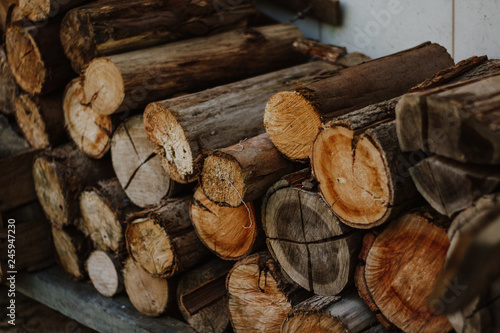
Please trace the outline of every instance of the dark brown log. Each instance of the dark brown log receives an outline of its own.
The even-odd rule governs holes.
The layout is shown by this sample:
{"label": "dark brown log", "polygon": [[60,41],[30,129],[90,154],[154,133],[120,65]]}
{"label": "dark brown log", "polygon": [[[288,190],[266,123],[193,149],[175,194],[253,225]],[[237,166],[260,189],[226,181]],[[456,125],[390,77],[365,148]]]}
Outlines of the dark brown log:
{"label": "dark brown log", "polygon": [[140,207],[144,207],[152,205],[164,198],[167,198],[176,193],[180,186],[171,179],[162,166],[162,157],[156,153],[156,145],[149,141],[144,130],[143,115],[136,115],[125,120],[117,129],[113,135],[111,143],[111,157],[115,173],[126,194],[134,204]]}
{"label": "dark brown log", "polygon": [[66,145],[59,148],[51,150],[47,150],[35,160],[33,167],[33,178],[37,196],[47,216],[52,223],[59,226],[68,225],[74,223],[79,214],[79,197],[81,192],[85,187],[95,185],[100,179],[107,179],[111,177],[112,171],[108,160],[93,160],[85,156],[81,151],[77,150],[72,145]]}
{"label": "dark brown log", "polygon": [[342,19],[342,12],[339,0],[273,0],[276,2],[293,10],[298,11],[298,16],[301,17],[310,13],[311,13],[320,20],[333,25],[337,26],[341,25]]}
{"label": "dark brown log", "polygon": [[262,119],[266,102],[274,93],[303,82],[309,82],[319,76],[336,70],[341,67],[322,62],[312,62],[227,85],[211,89],[198,93],[150,104],[145,111],[145,128],[149,139],[164,148],[166,170],[176,181],[185,183],[195,181],[199,171],[195,166],[195,161],[204,152],[233,145],[244,139],[263,133],[264,129]]}
{"label": "dark brown log", "polygon": [[119,293],[123,290],[123,278],[121,270],[121,265],[115,254],[99,250],[97,250],[92,252],[86,262],[86,269],[93,285],[99,293],[107,297],[111,297]]}
{"label": "dark brown log", "polygon": [[7,116],[0,114],[0,159],[6,158],[13,155],[19,154],[30,149],[28,142],[19,134],[16,124],[12,124]]}
{"label": "dark brown log", "polygon": [[[271,187],[265,196],[262,211],[262,222],[267,239],[268,248],[273,256],[290,279],[302,287],[316,294],[325,296],[336,295],[340,293],[352,284],[354,272],[357,262],[357,256],[361,246],[362,233],[342,224],[319,196],[317,192],[316,185],[310,173],[310,168],[303,171],[288,175]],[[331,254],[325,258],[325,253]]]}
{"label": "dark brown log", "polygon": [[198,332],[222,333],[230,331],[230,325],[229,310],[227,304],[228,300],[226,286],[226,277],[232,265],[231,261],[213,260],[200,267],[189,272],[182,276],[177,287],[177,298],[180,310],[185,320],[190,324],[192,328]]}
{"label": "dark brown log", "polygon": [[449,242],[446,236],[446,231],[442,226],[446,225],[447,221],[429,210],[421,209],[403,215],[391,223],[378,235],[369,232],[365,237],[360,257],[364,262],[359,266],[356,272],[356,285],[361,296],[369,307],[377,313],[377,318],[386,328],[390,328],[391,323],[405,332],[430,332],[434,333],[451,331],[451,326],[446,316],[436,313],[428,306],[426,299],[443,266]]}
{"label": "dark brown log", "polygon": [[18,89],[17,84],[12,72],[9,64],[7,58],[3,45],[0,49],[0,112],[8,114],[15,114],[14,102]]}
{"label": "dark brown log", "polygon": [[118,112],[130,111],[151,102],[163,99],[180,92],[193,92],[289,66],[299,63],[304,60],[304,56],[294,50],[292,44],[294,40],[302,35],[297,28],[289,24],[279,24],[270,26],[235,30],[207,37],[178,42],[136,51],[94,59],[84,71],[84,90],[87,101],[95,112],[106,115]]}
{"label": "dark brown log", "polygon": [[150,0],[146,1],[128,0],[118,2],[114,0],[105,0],[88,4],[72,10],[65,16],[61,29],[61,40],[67,56],[71,61],[73,69],[78,73],[94,58],[141,49],[157,45],[245,26],[247,19],[257,13],[250,0],[244,0],[236,2],[229,0],[214,0],[202,1],[192,0],[158,1]]}
{"label": "dark brown log", "polygon": [[70,79],[75,76],[71,69],[69,61],[65,56],[59,39],[60,19],[57,19],[44,23],[35,24],[26,20],[16,22],[12,24],[7,28],[6,37],[6,50],[10,67],[17,82],[22,89],[32,94],[45,94],[65,86]]}
{"label": "dark brown log", "polygon": [[280,271],[277,264],[268,252],[261,252],[250,256],[238,262],[229,273],[227,281],[227,287],[229,298],[229,309],[233,328],[236,333],[245,332],[280,332],[281,325],[290,310],[297,304],[311,296],[308,292],[288,282]]}
{"label": "dark brown log", "polygon": [[87,237],[73,226],[68,226],[61,229],[59,227],[52,225],[52,236],[57,255],[58,263],[63,269],[72,279],[77,281],[82,280],[86,277],[85,266],[85,262],[91,250],[91,246]]}
{"label": "dark brown log", "polygon": [[302,160],[309,157],[312,144],[318,133],[322,123],[371,104],[395,97],[405,93],[408,89],[432,75],[437,71],[453,65],[453,61],[444,48],[436,44],[425,43],[417,47],[342,70],[338,74],[284,91],[276,94],[270,98],[267,104],[264,116],[264,123],[266,130],[274,144],[284,155],[293,160]]}
{"label": "dark brown log", "polygon": [[205,158],[200,178],[200,183],[207,198],[216,203],[223,206],[238,207],[247,202],[253,201],[263,196],[269,187],[283,176],[300,169],[302,165],[292,163],[284,158],[271,142],[268,135],[264,133],[226,148],[214,150]]}
{"label": "dark brown log", "polygon": [[24,16],[30,20],[34,22],[45,21],[56,16],[57,15],[63,13],[68,10],[79,5],[88,0],[19,0],[19,7]]}
{"label": "dark brown log", "polygon": [[208,251],[203,244],[199,241],[193,228],[189,216],[189,205],[192,197],[185,196],[174,199],[169,199],[161,203],[156,207],[134,214],[131,218],[126,231],[126,238],[128,253],[142,268],[152,276],[161,277],[169,277],[183,272],[197,264],[207,255]]}
{"label": "dark brown log", "polygon": [[256,213],[252,202],[248,202],[244,205],[237,208],[223,207],[217,205],[209,200],[199,186],[194,195],[193,200],[190,206],[190,215],[193,225],[198,237],[207,248],[223,259],[228,260],[238,260],[243,258],[252,253],[263,246],[260,222]]}

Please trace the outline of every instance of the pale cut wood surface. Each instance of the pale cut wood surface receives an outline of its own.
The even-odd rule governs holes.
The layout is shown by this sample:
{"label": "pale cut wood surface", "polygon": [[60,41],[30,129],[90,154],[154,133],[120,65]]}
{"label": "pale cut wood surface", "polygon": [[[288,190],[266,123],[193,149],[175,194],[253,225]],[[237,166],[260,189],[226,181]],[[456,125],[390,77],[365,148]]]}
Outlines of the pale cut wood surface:
{"label": "pale cut wood surface", "polygon": [[90,255],[86,263],[86,269],[89,275],[91,282],[99,293],[107,297],[111,297],[119,293],[123,290],[123,279],[121,271],[121,265],[115,255],[101,250],[95,250]]}

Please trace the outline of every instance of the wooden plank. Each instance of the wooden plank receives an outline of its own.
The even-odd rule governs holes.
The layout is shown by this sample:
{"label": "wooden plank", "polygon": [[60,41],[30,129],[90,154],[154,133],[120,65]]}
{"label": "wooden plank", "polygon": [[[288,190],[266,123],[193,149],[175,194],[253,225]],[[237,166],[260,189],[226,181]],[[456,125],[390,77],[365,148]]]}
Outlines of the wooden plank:
{"label": "wooden plank", "polygon": [[60,312],[84,325],[103,333],[119,333],[178,332],[194,332],[188,325],[178,320],[167,317],[157,318],[151,318],[143,315],[135,310],[125,294],[110,298],[104,297],[94,290],[91,284],[74,282],[70,281],[64,274],[59,267],[54,266],[36,273],[19,274],[16,279],[16,287],[18,291]]}

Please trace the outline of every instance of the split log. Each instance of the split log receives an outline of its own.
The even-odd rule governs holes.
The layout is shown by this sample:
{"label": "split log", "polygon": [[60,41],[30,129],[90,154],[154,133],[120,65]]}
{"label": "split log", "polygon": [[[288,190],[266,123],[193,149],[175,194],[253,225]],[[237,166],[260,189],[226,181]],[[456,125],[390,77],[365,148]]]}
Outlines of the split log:
{"label": "split log", "polygon": [[494,166],[465,164],[439,156],[432,156],[427,158],[410,168],[409,170],[417,189],[431,206],[440,213],[450,217],[470,206],[478,199],[484,195],[492,192],[500,186],[500,168]]}
{"label": "split log", "polygon": [[124,234],[126,215],[132,213],[137,210],[130,202],[117,179],[115,178],[105,181],[100,181],[97,185],[82,192],[80,198],[80,211],[84,228],[88,231],[89,235],[96,247],[102,250],[116,253],[121,249],[125,248]]}
{"label": "split log", "polygon": [[59,14],[63,13],[72,8],[77,6],[86,1],[87,0],[19,0],[19,7],[24,16],[30,20],[34,22],[46,21],[47,20],[54,17]]}
{"label": "split log", "polygon": [[[267,239],[267,245],[272,255],[280,265],[285,274],[298,285],[316,294],[325,296],[336,295],[340,293],[354,282],[354,272],[357,262],[357,256],[360,249],[363,233],[342,224],[319,196],[316,189],[316,185],[310,173],[310,168],[285,177],[270,188],[265,196],[262,211],[262,223]],[[325,253],[331,254],[325,258]]]}
{"label": "split log", "polygon": [[81,151],[77,150],[72,145],[66,145],[53,150],[47,150],[35,160],[33,167],[33,177],[37,196],[47,216],[52,223],[56,225],[61,226],[72,224],[79,215],[79,197],[81,192],[85,187],[94,185],[98,180],[110,178],[112,173],[110,166],[105,160],[93,160],[85,156]]}
{"label": "split log", "polygon": [[278,24],[270,26],[235,30],[202,38],[198,38],[131,52],[94,59],[84,71],[84,90],[87,101],[95,112],[106,115],[133,110],[150,102],[157,101],[179,92],[193,92],[253,76],[299,63],[304,60],[303,56],[294,50],[291,43],[302,34],[295,26],[288,24]]}
{"label": "split log", "polygon": [[143,270],[141,266],[135,262],[132,258],[128,258],[125,263],[123,271],[124,286],[131,302],[136,309],[143,314],[151,317],[155,317],[164,313],[167,309],[172,301],[171,295],[173,287],[168,280],[151,276]]}
{"label": "split log", "polygon": [[311,296],[308,292],[288,282],[282,274],[277,264],[267,252],[260,252],[237,262],[229,274],[227,280],[227,287],[229,298],[229,309],[233,328],[236,333],[245,332],[280,332],[281,324],[291,309],[297,304]]}
{"label": "split log", "polygon": [[25,93],[21,93],[14,100],[16,119],[25,137],[33,148],[37,149],[51,146],[55,146],[63,142],[67,139],[64,127],[64,118],[62,104],[62,91],[44,96],[31,96]]}
{"label": "split log", "polygon": [[392,327],[391,323],[405,332],[430,332],[434,333],[451,331],[451,326],[446,316],[436,313],[428,306],[426,299],[443,266],[449,242],[446,236],[446,231],[442,226],[446,225],[447,221],[429,210],[422,209],[413,211],[402,216],[390,223],[380,234],[370,233],[365,236],[360,257],[364,262],[356,269],[356,285],[360,295],[365,302],[376,315],[381,324],[387,328]]}
{"label": "split log", "polygon": [[6,158],[13,155],[19,154],[30,149],[28,142],[16,131],[16,124],[11,124],[6,116],[0,113],[0,159]]}
{"label": "split log", "polygon": [[83,233],[78,230],[73,226],[68,226],[62,229],[53,225],[52,228],[52,236],[57,255],[58,262],[63,269],[72,279],[77,281],[82,280],[86,277],[85,268],[85,262],[90,252],[91,248],[90,243]]}
{"label": "split log", "polygon": [[375,316],[360,298],[356,291],[352,291],[342,296],[316,296],[304,301],[296,306],[294,308],[282,324],[281,333],[318,332],[327,333],[369,333],[372,328],[376,326],[378,322]]}
{"label": "split log", "polygon": [[283,176],[299,169],[301,164],[294,164],[284,158],[271,142],[268,135],[264,133],[226,148],[214,150],[205,158],[200,178],[200,183],[207,198],[216,203],[223,206],[238,207],[247,202],[253,201],[263,196],[269,187]]}
{"label": "split log", "polygon": [[310,39],[302,38],[295,41],[293,45],[297,50],[305,54],[320,58],[324,60],[332,63],[336,63],[339,58],[347,54],[346,48],[327,44],[316,41]]}
{"label": "split log", "polygon": [[117,129],[113,135],[111,143],[111,157],[115,173],[126,194],[134,204],[140,207],[144,207],[152,205],[176,193],[180,186],[171,179],[162,166],[161,162],[162,157],[156,153],[156,145],[148,140],[144,128],[143,115],[136,115],[125,120]]}
{"label": "split log", "polygon": [[26,20],[15,22],[8,27],[6,33],[6,48],[9,64],[13,74],[17,82],[22,89],[32,94],[44,94],[63,87],[74,76],[69,61],[65,56],[59,38],[60,20],[58,19],[44,23],[34,24]]}
{"label": "split log", "polygon": [[14,77],[9,65],[8,62],[4,47],[2,46],[0,49],[0,112],[7,114],[14,114],[15,111],[14,104],[15,97],[17,94],[18,89],[15,77]]}
{"label": "split log", "polygon": [[453,61],[444,48],[436,44],[425,43],[417,47],[342,70],[338,74],[284,91],[273,95],[268,101],[264,116],[264,123],[266,130],[274,144],[284,155],[293,160],[300,160],[305,159],[309,156],[311,147],[322,123],[365,106],[398,96],[405,93],[408,89],[432,75],[437,71],[453,65]]}
{"label": "split log", "polygon": [[177,289],[177,298],[181,314],[194,330],[201,333],[203,332],[218,333],[229,332],[231,325],[229,311],[227,304],[228,300],[226,286],[226,277],[232,265],[230,262],[219,260],[213,260],[198,268],[188,272],[181,277]]}
{"label": "split log", "polygon": [[[149,104],[145,111],[144,122],[147,135],[149,139],[158,145],[163,147],[167,163],[164,165],[167,171],[176,181],[184,183],[195,181],[199,171],[195,167],[195,161],[204,152],[233,145],[244,139],[263,133],[264,129],[262,119],[266,102],[274,93],[303,82],[308,82],[319,76],[337,70],[341,67],[322,62],[313,62],[271,73],[224,86],[211,89],[199,93]],[[220,105],[225,106],[221,111]]]}
{"label": "split log", "polygon": [[189,195],[174,199],[169,199],[155,207],[135,214],[130,219],[125,236],[129,255],[147,272],[153,276],[166,278],[185,271],[197,264],[205,257],[208,251],[203,244],[199,241],[193,228],[189,216],[189,204],[192,199]]}
{"label": "split log", "polygon": [[119,2],[111,0],[105,0],[88,4],[72,10],[65,16],[61,28],[61,39],[66,55],[70,59],[74,70],[79,72],[94,58],[146,48],[156,45],[227,30],[246,24],[246,19],[257,13],[250,0],[236,2],[229,0],[210,0],[201,2],[196,0],[154,1],[147,1],[127,0]]}
{"label": "split log", "polygon": [[339,0],[276,0],[274,1],[293,10],[298,11],[299,17],[302,17],[310,12],[316,17],[320,20],[335,26],[340,26],[342,22],[342,12]]}
{"label": "split log", "polygon": [[260,224],[252,202],[247,202],[246,205],[235,208],[218,206],[209,200],[205,195],[199,186],[194,195],[193,200],[190,206],[190,216],[195,230],[198,237],[204,245],[222,259],[229,260],[239,260],[247,256],[263,246]]}
{"label": "split log", "polygon": [[86,262],[86,268],[91,282],[99,293],[107,297],[111,297],[119,293],[123,290],[123,279],[121,270],[121,266],[115,254],[109,253],[101,250],[97,250],[92,252]]}

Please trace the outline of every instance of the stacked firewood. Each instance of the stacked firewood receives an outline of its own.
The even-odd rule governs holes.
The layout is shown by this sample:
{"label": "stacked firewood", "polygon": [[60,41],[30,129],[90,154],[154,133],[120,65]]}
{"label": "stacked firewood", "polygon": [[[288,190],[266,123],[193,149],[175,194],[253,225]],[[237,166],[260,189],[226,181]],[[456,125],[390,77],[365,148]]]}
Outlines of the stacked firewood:
{"label": "stacked firewood", "polygon": [[[197,332],[381,332],[398,329],[405,332],[494,331],[499,329],[499,271],[492,258],[500,249],[498,200],[500,148],[499,126],[500,61],[475,56],[456,65],[443,47],[429,42],[376,60],[335,47],[304,39],[297,28],[289,24],[273,24],[260,16],[250,1],[212,0],[137,1],[131,0],[68,1],[7,1],[0,10],[5,48],[0,54],[0,108],[5,114],[5,131],[12,140],[8,159],[0,160],[2,186],[10,185],[0,196],[0,208],[8,217],[15,208],[38,199],[47,220],[42,231],[26,227],[26,263],[23,268],[36,268],[30,254],[43,255],[54,246],[59,264],[75,281],[89,278],[99,293],[111,297],[125,290],[135,308],[146,316],[181,315]],[[0,262],[7,263],[3,248],[9,244],[0,238]],[[476,264],[477,256],[490,263],[487,267]]]}

